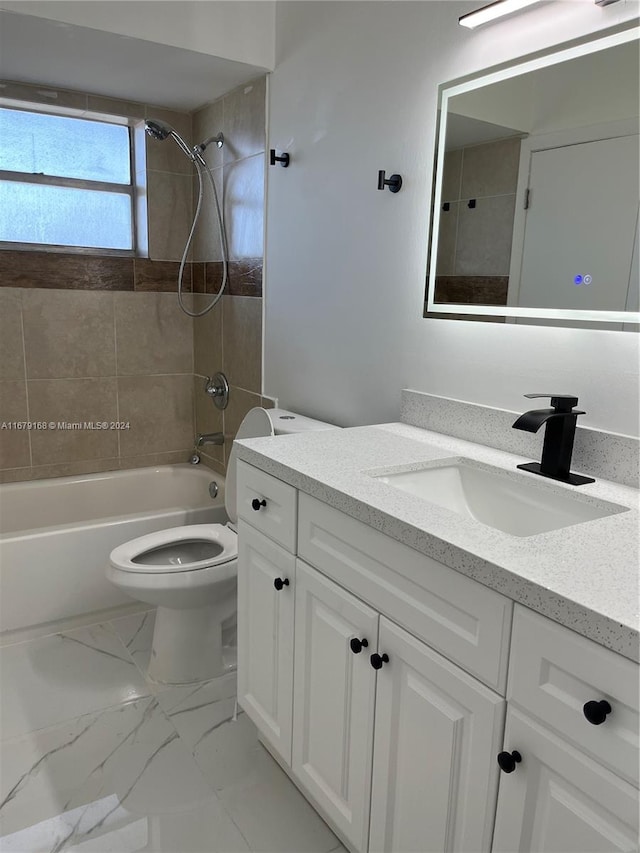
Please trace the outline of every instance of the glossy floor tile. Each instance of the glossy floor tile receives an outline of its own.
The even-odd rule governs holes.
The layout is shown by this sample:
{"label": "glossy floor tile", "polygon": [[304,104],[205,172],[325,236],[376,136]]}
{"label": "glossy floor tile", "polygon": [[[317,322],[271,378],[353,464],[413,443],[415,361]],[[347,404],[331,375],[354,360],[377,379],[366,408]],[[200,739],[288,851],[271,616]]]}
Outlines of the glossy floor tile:
{"label": "glossy floor tile", "polygon": [[149,689],[123,644],[109,625],[96,625],[0,648],[0,723],[3,739],[49,726],[80,715],[149,694]]}
{"label": "glossy floor tile", "polygon": [[344,848],[258,741],[255,727],[237,706],[235,673],[201,684],[171,687],[146,683],[143,675],[148,659],[154,620],[151,612],[0,648],[2,674],[0,768],[0,849],[5,853],[58,853],[65,850],[80,853],[246,853],[345,853]]}

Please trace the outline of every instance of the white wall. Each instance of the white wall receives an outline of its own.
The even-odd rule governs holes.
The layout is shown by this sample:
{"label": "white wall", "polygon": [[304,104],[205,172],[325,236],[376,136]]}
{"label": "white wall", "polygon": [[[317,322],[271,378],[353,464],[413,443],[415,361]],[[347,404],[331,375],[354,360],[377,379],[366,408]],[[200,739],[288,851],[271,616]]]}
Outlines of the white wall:
{"label": "white wall", "polygon": [[[264,392],[279,397],[281,405],[346,425],[396,420],[399,413],[399,390],[405,387],[516,410],[525,410],[524,392],[576,393],[587,413],[582,423],[627,434],[638,434],[638,335],[625,333],[422,319],[430,188],[438,84],[515,57],[630,20],[638,11],[638,3],[624,0],[601,10],[590,0],[556,0],[472,33],[457,26],[457,16],[482,4],[453,2],[285,2],[276,5],[277,65],[270,84],[270,146],[291,152],[291,167],[268,169]],[[377,169],[401,173],[405,184],[398,195],[376,191]]]}
{"label": "white wall", "polygon": [[266,69],[273,69],[275,56],[275,3],[268,0],[199,0],[168,0],[161,2],[154,0],[1,0],[0,7],[7,10],[147,40],[259,66]]}

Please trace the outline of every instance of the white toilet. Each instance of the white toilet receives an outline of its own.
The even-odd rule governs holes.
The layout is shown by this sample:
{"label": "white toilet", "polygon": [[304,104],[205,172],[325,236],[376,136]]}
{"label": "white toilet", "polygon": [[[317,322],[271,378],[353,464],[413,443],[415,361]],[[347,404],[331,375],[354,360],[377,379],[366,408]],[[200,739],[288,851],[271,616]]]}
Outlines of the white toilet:
{"label": "white toilet", "polygon": [[[134,539],[114,549],[106,573],[108,579],[132,598],[157,606],[157,611],[148,674],[155,681],[173,684],[206,680],[222,674],[233,667],[233,662],[224,661],[222,636],[224,623],[230,624],[236,613],[237,571],[236,450],[234,445],[230,454],[225,483],[225,506],[230,521],[226,524],[200,524],[167,529]],[[336,428],[331,425],[279,409],[265,410],[257,406],[246,415],[236,435],[238,439]]]}

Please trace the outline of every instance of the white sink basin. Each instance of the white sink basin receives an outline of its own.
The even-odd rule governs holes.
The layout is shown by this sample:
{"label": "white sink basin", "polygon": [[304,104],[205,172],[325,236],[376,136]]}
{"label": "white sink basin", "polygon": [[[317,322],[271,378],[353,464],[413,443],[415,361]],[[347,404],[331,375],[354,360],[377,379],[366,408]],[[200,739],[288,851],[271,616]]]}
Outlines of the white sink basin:
{"label": "white sink basin", "polygon": [[425,468],[375,476],[378,480],[403,491],[512,535],[523,537],[559,529],[626,511],[626,507],[599,500],[590,500],[569,491],[558,491],[529,480],[526,476],[512,475],[502,470],[479,464],[467,459],[455,458],[440,461]]}

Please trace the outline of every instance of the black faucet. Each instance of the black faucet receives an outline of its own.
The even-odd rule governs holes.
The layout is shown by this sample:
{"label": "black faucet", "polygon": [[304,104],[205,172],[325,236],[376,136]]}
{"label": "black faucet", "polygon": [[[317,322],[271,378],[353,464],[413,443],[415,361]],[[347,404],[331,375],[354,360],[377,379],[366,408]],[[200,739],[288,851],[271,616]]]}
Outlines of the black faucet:
{"label": "black faucet", "polygon": [[542,425],[546,425],[541,462],[521,464],[517,468],[573,485],[580,485],[596,481],[594,479],[570,472],[571,460],[577,420],[577,416],[586,412],[572,408],[578,404],[578,397],[567,395],[535,394],[524,394],[529,399],[550,397],[552,408],[528,411],[520,416],[513,424],[513,428],[536,433]]}

